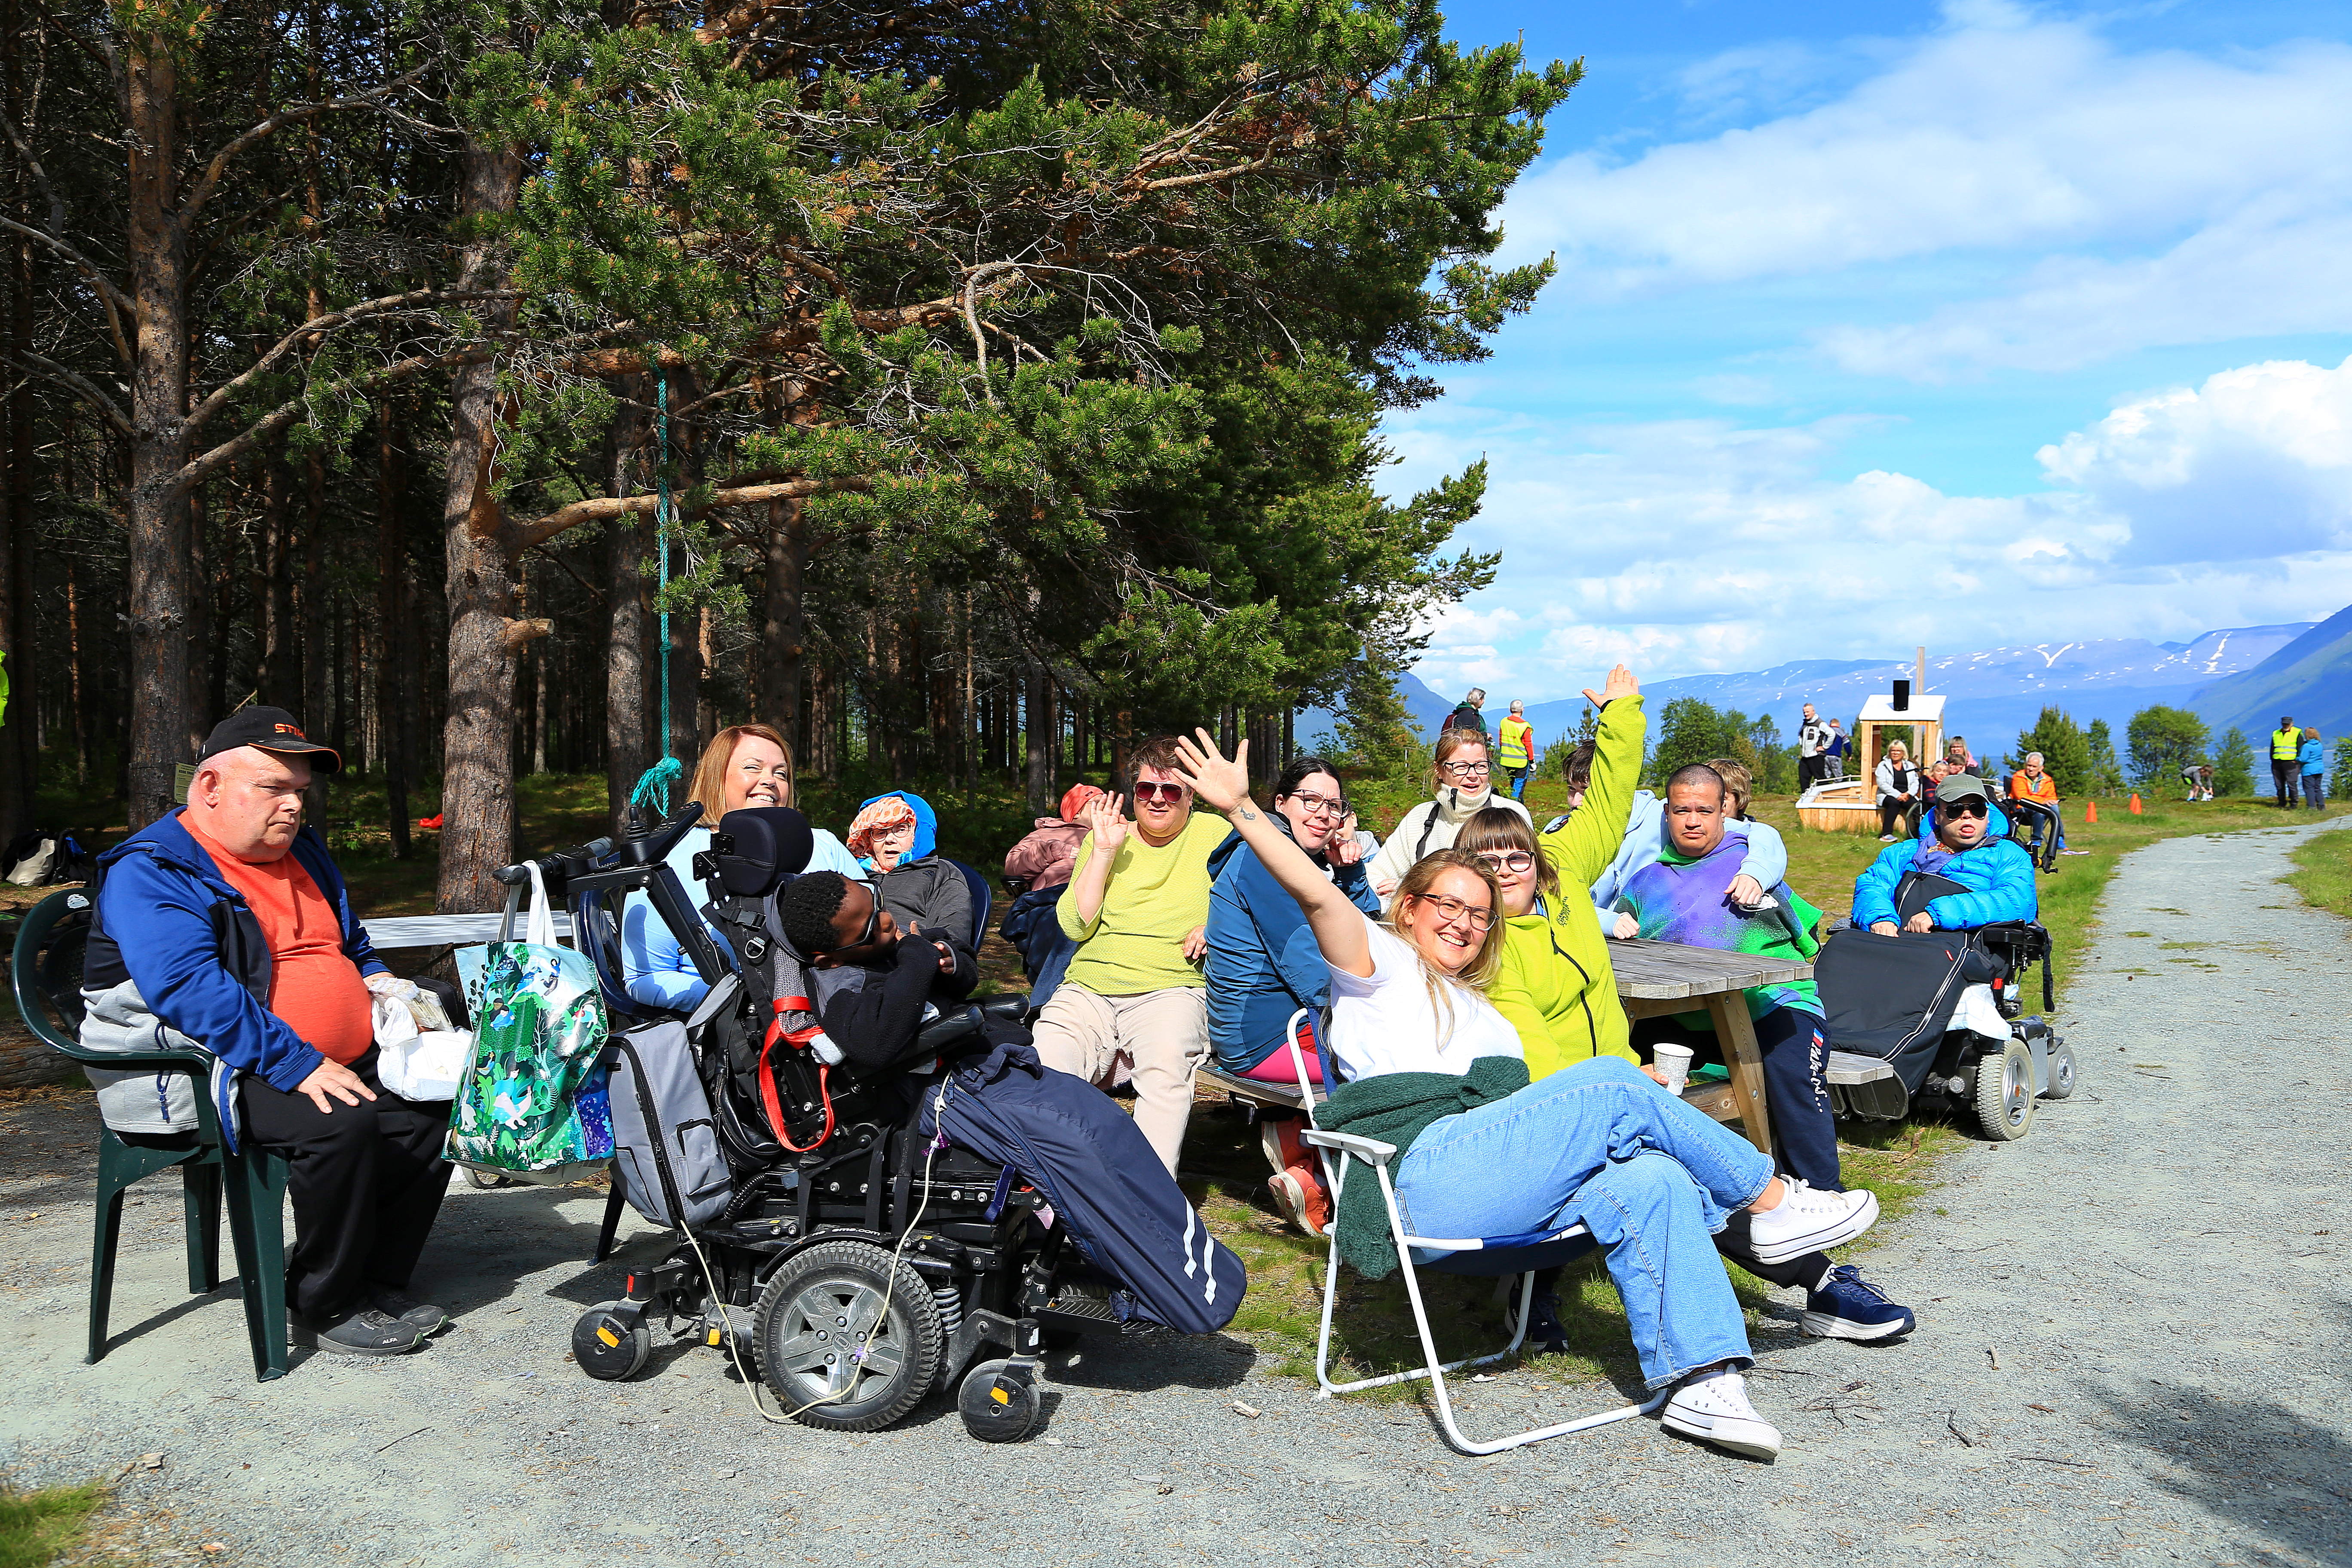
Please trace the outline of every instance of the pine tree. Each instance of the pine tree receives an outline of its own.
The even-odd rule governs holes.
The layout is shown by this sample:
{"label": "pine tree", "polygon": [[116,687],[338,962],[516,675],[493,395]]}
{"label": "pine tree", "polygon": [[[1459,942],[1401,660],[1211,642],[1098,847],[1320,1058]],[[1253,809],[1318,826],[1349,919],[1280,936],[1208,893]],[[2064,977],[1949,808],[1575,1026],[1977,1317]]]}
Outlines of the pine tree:
{"label": "pine tree", "polygon": [[2111,729],[2106,720],[2100,718],[2093,721],[2084,733],[2090,768],[2086,793],[2095,795],[2112,794],[2123,788],[2122,770],[2114,747]]}
{"label": "pine tree", "polygon": [[2253,792],[2253,753],[2247,738],[2240,728],[2232,726],[2226,731],[2213,759],[2215,794],[2221,797],[2250,796]]}
{"label": "pine tree", "polygon": [[2028,752],[2041,752],[2045,771],[2053,778],[2061,796],[2073,799],[2093,792],[2094,768],[2090,740],[2067,714],[2054,707],[2044,707],[2033,727],[2019,735],[2013,761],[2021,765]]}

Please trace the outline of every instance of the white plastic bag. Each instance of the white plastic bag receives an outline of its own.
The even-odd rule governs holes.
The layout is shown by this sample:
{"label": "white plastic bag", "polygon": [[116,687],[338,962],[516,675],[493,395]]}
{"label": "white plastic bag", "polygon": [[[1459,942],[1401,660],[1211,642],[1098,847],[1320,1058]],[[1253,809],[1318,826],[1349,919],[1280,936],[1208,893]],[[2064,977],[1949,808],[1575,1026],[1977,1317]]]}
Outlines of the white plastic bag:
{"label": "white plastic bag", "polygon": [[373,997],[372,1013],[378,1056],[378,1078],[383,1089],[406,1100],[428,1103],[452,1100],[465,1074],[472,1046],[471,1031],[449,1029],[420,1031],[408,1004],[397,996],[380,994]]}

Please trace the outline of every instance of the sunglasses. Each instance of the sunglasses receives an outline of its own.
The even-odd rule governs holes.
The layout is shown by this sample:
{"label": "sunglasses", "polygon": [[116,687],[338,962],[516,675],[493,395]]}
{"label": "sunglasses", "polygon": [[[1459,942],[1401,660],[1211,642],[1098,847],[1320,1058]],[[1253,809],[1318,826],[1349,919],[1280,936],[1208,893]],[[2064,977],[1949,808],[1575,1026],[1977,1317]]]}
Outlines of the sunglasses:
{"label": "sunglasses", "polygon": [[1970,817],[1985,818],[1989,816],[1989,805],[1981,800],[1971,800],[1954,804],[1938,803],[1938,810],[1947,816]]}
{"label": "sunglasses", "polygon": [[1533,868],[1535,857],[1525,851],[1506,852],[1479,852],[1476,858],[1497,872],[1507,871],[1517,874],[1526,873]]}
{"label": "sunglasses", "polygon": [[1433,905],[1445,923],[1465,920],[1474,931],[1483,933],[1491,930],[1496,921],[1493,909],[1471,906],[1451,897],[1440,895],[1420,895],[1417,901]]}
{"label": "sunglasses", "polygon": [[863,947],[875,942],[878,936],[878,926],[883,909],[878,894],[871,898],[869,914],[861,933],[848,947]]}
{"label": "sunglasses", "polygon": [[1133,795],[1138,803],[1162,802],[1171,805],[1180,804],[1189,795],[1189,788],[1181,784],[1138,782],[1133,787]]}

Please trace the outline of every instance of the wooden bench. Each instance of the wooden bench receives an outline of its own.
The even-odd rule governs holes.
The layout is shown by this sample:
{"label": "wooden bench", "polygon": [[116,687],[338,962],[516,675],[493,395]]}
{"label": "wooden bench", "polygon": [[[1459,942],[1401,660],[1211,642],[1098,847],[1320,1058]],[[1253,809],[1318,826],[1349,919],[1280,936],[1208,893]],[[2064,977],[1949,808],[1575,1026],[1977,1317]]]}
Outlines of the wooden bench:
{"label": "wooden bench", "polygon": [[[1723,1083],[1695,1083],[1685,1090],[1685,1100],[1719,1121],[1738,1122],[1751,1142],[1769,1153],[1771,1144],[1760,1051],[1742,994],[1749,987],[1810,978],[1809,963],[1640,939],[1609,943],[1618,995],[1629,1016],[1635,1019],[1701,1012],[1710,1016],[1730,1079]],[[1297,1112],[1303,1106],[1297,1087],[1240,1079],[1205,1064],[1199,1076],[1246,1107]],[[1859,1082],[1892,1075],[1885,1063],[1833,1052],[1832,1071],[1849,1075],[1833,1080]]]}

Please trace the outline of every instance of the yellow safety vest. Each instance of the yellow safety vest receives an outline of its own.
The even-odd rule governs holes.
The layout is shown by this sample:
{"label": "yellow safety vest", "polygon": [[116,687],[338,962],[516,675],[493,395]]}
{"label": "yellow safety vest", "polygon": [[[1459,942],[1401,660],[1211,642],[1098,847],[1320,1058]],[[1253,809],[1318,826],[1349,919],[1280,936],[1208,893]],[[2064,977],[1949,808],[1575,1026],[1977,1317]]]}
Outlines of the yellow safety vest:
{"label": "yellow safety vest", "polygon": [[2274,761],[2291,761],[2299,758],[2301,743],[2301,729],[2287,729],[2272,732],[2272,756]]}
{"label": "yellow safety vest", "polygon": [[1529,766],[1531,759],[1531,725],[1524,721],[1506,717],[1498,726],[1499,752],[1502,764],[1507,769]]}

